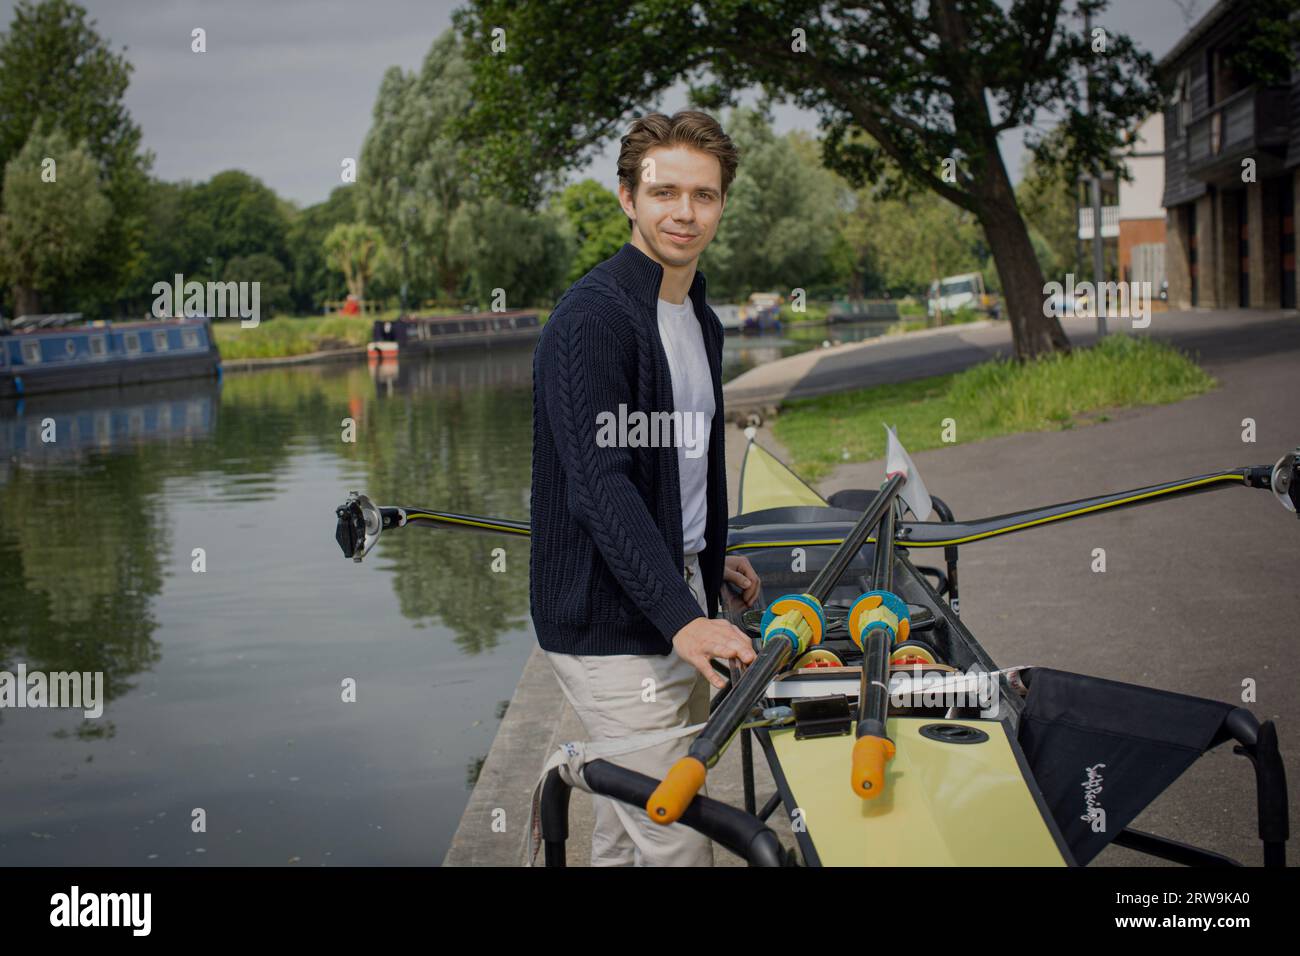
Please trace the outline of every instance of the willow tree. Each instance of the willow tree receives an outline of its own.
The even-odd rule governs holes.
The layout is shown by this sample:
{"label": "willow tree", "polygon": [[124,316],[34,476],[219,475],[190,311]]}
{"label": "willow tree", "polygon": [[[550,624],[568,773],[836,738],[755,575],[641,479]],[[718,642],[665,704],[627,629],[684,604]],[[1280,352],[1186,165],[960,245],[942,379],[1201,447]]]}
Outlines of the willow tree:
{"label": "willow tree", "polygon": [[110,220],[111,205],[100,182],[96,162],[83,142],[73,147],[60,129],[47,133],[33,132],[24,147],[3,168],[3,194],[0,200],[0,278],[12,285],[15,315],[40,313],[44,307],[60,308],[70,304],[66,286],[91,258]]}
{"label": "willow tree", "polygon": [[451,132],[451,121],[469,108],[469,74],[455,32],[448,30],[434,41],[417,73],[391,67],[383,78],[373,110],[372,124],[363,145],[358,180],[358,208],[364,221],[378,227],[389,248],[406,251],[405,266],[418,289],[429,291],[436,287],[445,301],[457,301],[472,264],[453,238],[453,225],[462,207],[474,198],[474,183],[469,174],[468,145]]}
{"label": "willow tree", "polygon": [[[1073,152],[1063,160],[1081,171],[1122,145],[1122,132],[1160,105],[1152,58],[1105,24],[1102,0],[1079,0],[1068,9],[1062,0],[870,0],[860,3],[722,0],[591,0],[577,9],[561,0],[476,0],[454,17],[474,72],[473,109],[462,119],[464,134],[482,142],[476,158],[501,187],[527,195],[547,190],[562,171],[579,167],[663,91],[684,79],[697,106],[717,110],[753,87],[818,113],[825,134],[823,160],[857,185],[873,182],[929,189],[974,215],[985,232],[1001,281],[1018,357],[1029,357],[1069,346],[1058,321],[1042,314],[1043,278],[998,145],[999,137],[1025,127],[1031,148],[1046,148],[1033,129],[1050,118],[1068,124]],[[1083,12],[1092,13],[1098,33],[1084,31]],[[1090,86],[1095,112],[1085,110],[1085,86]]]}

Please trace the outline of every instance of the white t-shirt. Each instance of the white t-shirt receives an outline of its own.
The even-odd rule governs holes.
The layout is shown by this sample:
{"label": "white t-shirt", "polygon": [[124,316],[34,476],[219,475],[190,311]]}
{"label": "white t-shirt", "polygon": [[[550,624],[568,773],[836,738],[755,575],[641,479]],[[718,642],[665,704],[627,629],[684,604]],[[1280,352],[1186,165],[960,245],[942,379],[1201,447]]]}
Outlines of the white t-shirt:
{"label": "white t-shirt", "polygon": [[683,550],[688,555],[704,550],[707,518],[707,489],[710,433],[715,407],[711,373],[700,324],[695,315],[691,301],[688,295],[680,306],[658,298],[658,328],[671,373],[674,411],[681,413],[680,441],[677,448],[679,469],[683,528]]}

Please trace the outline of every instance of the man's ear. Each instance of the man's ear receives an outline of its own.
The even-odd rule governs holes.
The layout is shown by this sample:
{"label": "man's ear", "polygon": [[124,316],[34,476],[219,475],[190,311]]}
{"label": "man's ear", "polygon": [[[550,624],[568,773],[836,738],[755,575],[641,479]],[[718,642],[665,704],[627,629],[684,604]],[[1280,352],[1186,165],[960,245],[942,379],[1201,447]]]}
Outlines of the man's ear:
{"label": "man's ear", "polygon": [[618,198],[625,214],[631,222],[635,220],[635,205],[634,196],[631,190],[629,190],[626,184],[620,181],[618,188]]}

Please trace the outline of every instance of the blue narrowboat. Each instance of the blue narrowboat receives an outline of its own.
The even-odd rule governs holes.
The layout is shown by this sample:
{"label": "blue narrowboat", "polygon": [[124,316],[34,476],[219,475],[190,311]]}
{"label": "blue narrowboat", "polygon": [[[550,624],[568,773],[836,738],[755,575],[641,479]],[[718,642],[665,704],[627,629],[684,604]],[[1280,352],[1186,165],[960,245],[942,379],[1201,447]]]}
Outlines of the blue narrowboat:
{"label": "blue narrowboat", "polygon": [[177,379],[218,376],[220,372],[220,356],[207,318],[183,318],[172,320],[87,325],[14,332],[0,331],[0,398],[14,397],[95,387],[111,387]]}

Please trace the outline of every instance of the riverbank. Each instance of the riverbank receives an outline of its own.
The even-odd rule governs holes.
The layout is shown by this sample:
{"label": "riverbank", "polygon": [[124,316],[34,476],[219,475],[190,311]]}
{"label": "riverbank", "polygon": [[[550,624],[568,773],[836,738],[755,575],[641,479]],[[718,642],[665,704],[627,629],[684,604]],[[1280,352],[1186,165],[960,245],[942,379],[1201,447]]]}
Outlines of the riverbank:
{"label": "riverbank", "polygon": [[222,354],[223,364],[230,368],[236,367],[237,362],[252,360],[259,362],[296,358],[308,361],[328,361],[336,351],[349,358],[364,353],[364,347],[372,338],[373,323],[379,318],[395,318],[398,313],[394,310],[380,315],[352,316],[277,317],[263,320],[253,327],[245,328],[238,322],[213,321],[212,326],[214,338]]}
{"label": "riverbank", "polygon": [[[237,371],[294,364],[355,360],[366,355],[366,345],[373,340],[374,322],[397,319],[400,313],[397,309],[363,316],[346,316],[340,315],[301,317],[282,316],[264,320],[255,326],[246,329],[237,322],[212,322],[213,335],[221,353],[223,365],[227,370]],[[421,316],[458,315],[452,309],[420,312]],[[538,314],[540,325],[544,325],[551,309],[529,309]]]}

